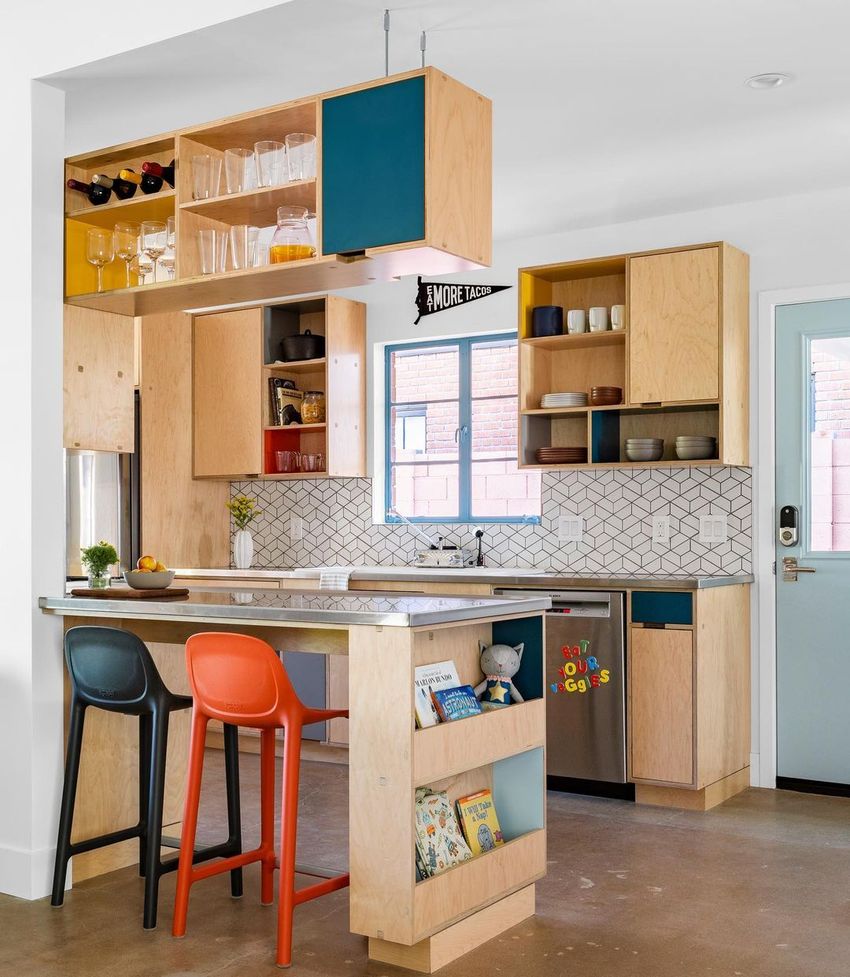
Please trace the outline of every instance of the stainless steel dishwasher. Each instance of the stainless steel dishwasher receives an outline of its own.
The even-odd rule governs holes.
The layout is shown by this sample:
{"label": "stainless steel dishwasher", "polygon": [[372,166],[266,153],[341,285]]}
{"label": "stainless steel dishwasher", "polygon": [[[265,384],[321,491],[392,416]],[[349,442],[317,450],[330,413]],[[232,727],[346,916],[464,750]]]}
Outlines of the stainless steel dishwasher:
{"label": "stainless steel dishwasher", "polygon": [[[546,612],[545,686],[547,723],[547,773],[551,787],[582,790],[582,786],[570,782],[575,780],[613,784],[626,784],[625,663],[624,594],[619,592],[520,590],[497,589],[493,593],[514,596],[550,596],[553,608]],[[617,790],[609,792],[616,796],[626,796]],[[596,788],[592,793],[610,793]]]}

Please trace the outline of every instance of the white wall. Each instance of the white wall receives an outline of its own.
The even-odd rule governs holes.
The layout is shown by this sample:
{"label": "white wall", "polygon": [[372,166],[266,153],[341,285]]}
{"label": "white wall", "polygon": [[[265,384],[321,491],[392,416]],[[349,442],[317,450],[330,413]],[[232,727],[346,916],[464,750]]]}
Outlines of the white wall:
{"label": "white wall", "polygon": [[[226,18],[234,8],[223,0],[186,0],[170,9],[168,17],[136,21],[130,33],[119,18],[102,18],[95,32],[68,31],[68,5],[54,0],[34,0],[6,11],[4,55],[0,62],[0,89],[3,93],[4,157],[14,161],[13,189],[3,207],[7,232],[0,236],[0,284],[3,296],[3,324],[0,334],[0,477],[4,483],[3,556],[0,563],[0,778],[4,788],[0,814],[0,891],[30,899],[48,893],[61,780],[62,729],[61,628],[36,610],[37,596],[60,589],[64,579],[64,499],[61,444],[62,376],[62,160],[65,154],[64,93],[32,80],[39,76],[180,32],[193,30]],[[242,0],[241,14],[273,5],[267,2]]]}

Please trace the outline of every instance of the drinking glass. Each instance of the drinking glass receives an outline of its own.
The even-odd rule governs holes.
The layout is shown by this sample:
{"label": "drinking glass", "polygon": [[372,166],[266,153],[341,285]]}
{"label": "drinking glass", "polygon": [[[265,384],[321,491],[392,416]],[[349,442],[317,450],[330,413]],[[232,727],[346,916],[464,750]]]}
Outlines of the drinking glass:
{"label": "drinking glass", "polygon": [[228,194],[242,192],[250,188],[249,183],[249,176],[254,167],[254,154],[252,150],[242,148],[226,149],[224,155],[224,163],[226,190]]}
{"label": "drinking glass", "polygon": [[281,185],[284,181],[286,150],[284,144],[276,141],[261,141],[256,143],[254,147],[257,181],[257,186],[261,188]]}
{"label": "drinking glass", "polygon": [[175,217],[169,216],[166,222],[166,249],[160,260],[160,265],[165,268],[168,275],[169,281],[174,279],[176,259],[176,222]]}
{"label": "drinking glass", "polygon": [[141,244],[142,250],[151,260],[153,267],[153,281],[155,284],[158,259],[163,255],[166,249],[167,237],[167,226],[165,222],[159,221],[142,221],[141,226]]}
{"label": "drinking glass", "polygon": [[228,232],[223,230],[209,229],[198,229],[198,242],[201,270],[201,274],[208,275],[227,271]]}
{"label": "drinking glass", "polygon": [[222,163],[221,157],[215,157],[209,154],[200,154],[192,156],[193,199],[200,200],[217,196],[219,192]]}
{"label": "drinking glass", "polygon": [[295,181],[307,180],[316,178],[316,136],[304,133],[291,133],[285,136],[286,154],[288,167],[289,181]]}
{"label": "drinking glass", "polygon": [[115,253],[126,265],[126,287],[131,287],[131,265],[133,261],[139,254],[139,240],[140,228],[138,224],[127,222],[120,222],[115,224],[113,235],[113,244]]}
{"label": "drinking glass", "polygon": [[131,273],[136,275],[138,284],[141,285],[148,284],[147,277],[153,270],[153,265],[149,258],[141,252],[131,263]]}
{"label": "drinking glass", "polygon": [[115,254],[113,240],[113,233],[107,229],[94,227],[87,230],[87,246],[86,253],[87,261],[96,267],[97,273],[97,292],[103,291],[102,274],[103,267],[114,259]]}
{"label": "drinking glass", "polygon": [[231,262],[235,270],[253,267],[255,263],[259,232],[259,228],[247,225],[237,225],[230,228],[230,248]]}

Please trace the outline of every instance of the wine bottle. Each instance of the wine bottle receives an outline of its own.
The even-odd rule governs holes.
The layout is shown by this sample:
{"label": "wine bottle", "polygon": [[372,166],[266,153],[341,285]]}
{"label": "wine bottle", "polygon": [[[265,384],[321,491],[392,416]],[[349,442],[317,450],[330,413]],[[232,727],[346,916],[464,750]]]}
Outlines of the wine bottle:
{"label": "wine bottle", "polygon": [[129,181],[139,186],[143,193],[148,194],[155,193],[162,189],[163,183],[162,178],[147,173],[137,174],[132,170],[126,169],[122,169],[119,174],[120,179]]}
{"label": "wine bottle", "polygon": [[129,199],[134,195],[137,189],[137,184],[126,180],[122,180],[120,177],[110,178],[103,174],[97,174],[92,177],[92,183],[111,189],[119,200]]}
{"label": "wine bottle", "polygon": [[142,164],[142,172],[161,178],[173,188],[175,185],[175,161],[173,158],[168,166],[163,166],[157,162],[147,161]]}
{"label": "wine bottle", "polygon": [[110,199],[113,192],[110,188],[94,183],[87,183],[73,179],[68,179],[67,184],[68,188],[81,193],[85,194],[93,205],[101,205],[107,203]]}

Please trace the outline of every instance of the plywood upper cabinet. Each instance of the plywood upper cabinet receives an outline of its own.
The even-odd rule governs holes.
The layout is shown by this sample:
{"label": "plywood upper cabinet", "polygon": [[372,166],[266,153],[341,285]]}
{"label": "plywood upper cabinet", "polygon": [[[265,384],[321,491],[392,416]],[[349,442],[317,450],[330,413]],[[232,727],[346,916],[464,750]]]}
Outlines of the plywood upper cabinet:
{"label": "plywood upper cabinet", "polygon": [[66,448],[118,452],[134,452],[134,322],[132,317],[87,309],[65,306],[64,313],[64,443]]}
{"label": "plywood upper cabinet", "polygon": [[196,316],[193,325],[193,389],[194,477],[223,477],[257,474],[263,471],[261,430],[263,413],[261,373],[263,349],[263,309],[256,308]]}
{"label": "plywood upper cabinet", "polygon": [[629,261],[629,366],[630,400],[634,404],[707,400],[717,400],[720,395],[720,264],[718,246],[631,257]]}

